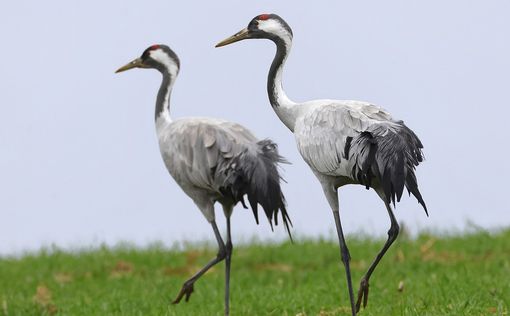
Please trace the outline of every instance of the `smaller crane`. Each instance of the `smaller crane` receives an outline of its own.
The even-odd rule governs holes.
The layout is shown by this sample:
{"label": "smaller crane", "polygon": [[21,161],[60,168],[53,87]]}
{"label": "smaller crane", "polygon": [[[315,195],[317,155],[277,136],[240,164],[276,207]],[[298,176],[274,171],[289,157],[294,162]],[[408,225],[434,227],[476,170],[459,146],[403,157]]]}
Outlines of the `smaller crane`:
{"label": "smaller crane", "polygon": [[[181,188],[194,202],[211,225],[217,241],[219,249],[217,256],[184,283],[173,303],[178,304],[184,296],[187,302],[194,290],[194,283],[210,268],[225,259],[225,315],[229,315],[229,302],[230,274],[232,248],[230,219],[235,205],[239,202],[246,208],[244,197],[246,195],[258,225],[258,203],[262,206],[272,228],[272,221],[278,224],[277,216],[279,212],[291,240],[290,228],[292,224],[286,210],[285,199],[280,186],[281,177],[278,172],[278,164],[287,161],[278,152],[276,144],[269,139],[259,140],[246,128],[238,124],[218,119],[197,117],[171,120],[169,107],[171,90],[180,68],[179,58],[167,45],[152,45],[144,51],[142,55],[116,71],[118,73],[134,68],[149,68],[159,70],[163,78],[157,97],[155,115],[155,122],[161,155],[169,172]],[[219,202],[222,206],[226,221],[226,244],[223,240],[215,221],[214,202]]]}

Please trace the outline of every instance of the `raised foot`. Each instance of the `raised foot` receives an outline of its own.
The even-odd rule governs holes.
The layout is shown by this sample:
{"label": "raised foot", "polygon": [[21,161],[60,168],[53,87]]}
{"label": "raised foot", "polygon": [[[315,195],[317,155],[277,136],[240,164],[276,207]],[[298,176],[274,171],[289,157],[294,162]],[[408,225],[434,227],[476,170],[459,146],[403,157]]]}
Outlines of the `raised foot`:
{"label": "raised foot", "polygon": [[360,287],[358,293],[358,297],[356,305],[356,313],[360,312],[361,302],[363,299],[363,307],[365,308],[368,300],[369,286],[368,280],[364,277],[363,277],[360,282]]}
{"label": "raised foot", "polygon": [[194,286],[192,281],[192,283],[186,283],[188,282],[184,283],[179,293],[176,298],[172,303],[173,304],[178,304],[185,295],[185,301],[188,302],[190,297],[194,290]]}

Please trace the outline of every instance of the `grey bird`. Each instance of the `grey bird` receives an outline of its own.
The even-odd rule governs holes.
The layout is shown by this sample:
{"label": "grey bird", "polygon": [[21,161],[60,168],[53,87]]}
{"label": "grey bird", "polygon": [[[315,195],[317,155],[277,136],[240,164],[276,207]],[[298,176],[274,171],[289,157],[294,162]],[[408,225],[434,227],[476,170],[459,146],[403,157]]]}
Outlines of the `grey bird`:
{"label": "grey bird", "polygon": [[[285,199],[280,186],[281,177],[278,171],[278,164],[287,161],[279,155],[276,144],[269,139],[259,140],[247,129],[239,124],[219,119],[197,117],[172,120],[170,116],[170,96],[174,82],[179,72],[180,62],[176,54],[167,45],[153,45],[146,49],[140,57],[118,69],[116,73],[135,68],[151,68],[159,71],[163,78],[157,97],[155,113],[155,122],[161,155],[170,174],[181,188],[193,201],[211,225],[217,241],[219,249],[216,257],[184,283],[173,303],[178,304],[184,296],[187,302],[194,289],[194,284],[206,271],[219,262],[225,259],[225,315],[229,315],[229,304],[230,272],[232,249],[230,218],[235,205],[239,202],[247,209],[243,196],[247,197],[258,225],[258,204],[262,206],[272,228],[274,223],[278,224],[278,213],[280,213],[286,230],[291,238],[289,225],[292,225],[286,209]],[[214,202],[219,202],[222,206],[226,221],[226,244],[223,240],[215,221]]]}
{"label": "grey bird", "polygon": [[[282,87],[282,73],[284,64],[291,49],[293,34],[288,24],[276,14],[262,14],[252,19],[247,27],[216,45],[220,47],[245,39],[268,39],[276,43],[276,53],[268,74],[267,89],[271,106],[281,120],[294,134],[298,149],[303,158],[321,183],[324,193],[333,212],[339,240],[341,257],[345,268],[352,314],[355,315],[360,309],[361,301],[366,307],[369,290],[369,279],[378,264],[399,233],[399,226],[390,205],[400,200],[405,188],[416,197],[428,215],[425,203],[418,189],[415,168],[423,159],[422,144],[414,132],[401,121],[393,119],[389,113],[376,105],[367,102],[347,100],[315,100],[302,103],[296,103],[288,98]],[[391,222],[387,240],[361,280],[356,304],[354,299],[349,262],[350,255],[345,241],[339,214],[338,188],[348,184],[360,184],[375,191],[384,203]]]}

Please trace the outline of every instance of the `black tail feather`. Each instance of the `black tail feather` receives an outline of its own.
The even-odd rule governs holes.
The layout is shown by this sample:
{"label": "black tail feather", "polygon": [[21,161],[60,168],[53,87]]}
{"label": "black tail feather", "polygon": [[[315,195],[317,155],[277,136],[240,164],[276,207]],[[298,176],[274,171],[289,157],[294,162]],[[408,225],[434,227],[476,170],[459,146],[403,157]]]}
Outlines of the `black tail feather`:
{"label": "black tail feather", "polygon": [[280,186],[280,181],[283,180],[278,171],[278,163],[288,163],[283,157],[278,154],[277,145],[270,140],[266,139],[256,143],[256,148],[248,148],[230,160],[224,170],[226,174],[223,190],[230,191],[236,202],[241,201],[246,194],[253,213],[257,224],[259,223],[258,212],[258,205],[261,205],[273,230],[273,221],[278,226],[278,212],[281,212],[283,222],[291,240],[292,240],[290,229],[292,223],[287,212],[285,198]]}
{"label": "black tail feather", "polygon": [[409,173],[406,179],[406,187],[409,193],[414,195],[418,201],[419,205],[420,203],[424,209],[427,216],[429,216],[427,207],[426,206],[425,202],[423,199],[421,194],[418,189],[418,186],[415,174],[414,173]]}
{"label": "black tail feather", "polygon": [[428,217],[427,207],[419,191],[415,173],[415,169],[418,164],[423,161],[422,144],[414,132],[409,129],[402,121],[396,122],[397,126],[392,126],[378,125],[368,131],[364,131],[352,141],[350,151],[351,155],[355,155],[355,162],[352,172],[353,177],[360,183],[369,188],[373,178],[377,178],[384,193],[387,203],[391,203],[400,202],[403,192],[405,186],[410,194],[414,195],[418,201],[423,207]]}

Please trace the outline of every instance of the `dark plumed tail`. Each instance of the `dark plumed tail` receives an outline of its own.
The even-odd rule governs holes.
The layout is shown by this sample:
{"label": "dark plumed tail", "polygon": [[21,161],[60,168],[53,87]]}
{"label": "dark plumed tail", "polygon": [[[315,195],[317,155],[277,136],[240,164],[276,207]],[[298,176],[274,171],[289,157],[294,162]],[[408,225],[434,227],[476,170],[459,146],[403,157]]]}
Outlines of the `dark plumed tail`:
{"label": "dark plumed tail", "polygon": [[224,184],[224,188],[229,190],[237,202],[239,201],[244,204],[243,196],[246,194],[250,205],[257,223],[259,223],[258,214],[258,204],[262,206],[273,230],[273,218],[275,225],[278,225],[278,213],[281,212],[283,222],[291,240],[292,240],[290,229],[292,223],[287,212],[285,198],[281,189],[280,181],[283,180],[278,171],[278,163],[288,163],[283,157],[279,155],[277,148],[277,144],[268,139],[257,142],[253,148],[248,148],[230,160],[225,170],[228,173]]}
{"label": "dark plumed tail", "polygon": [[405,186],[409,193],[414,195],[423,208],[428,216],[428,213],[426,205],[419,190],[415,173],[415,168],[423,161],[422,144],[416,134],[411,130],[401,121],[395,122],[397,126],[389,126],[380,125],[373,128],[372,130],[363,132],[357,137],[352,140],[351,153],[356,154],[356,163],[353,170],[353,176],[362,184],[369,188],[374,177],[378,179],[383,190],[387,203],[394,203],[400,201]]}

